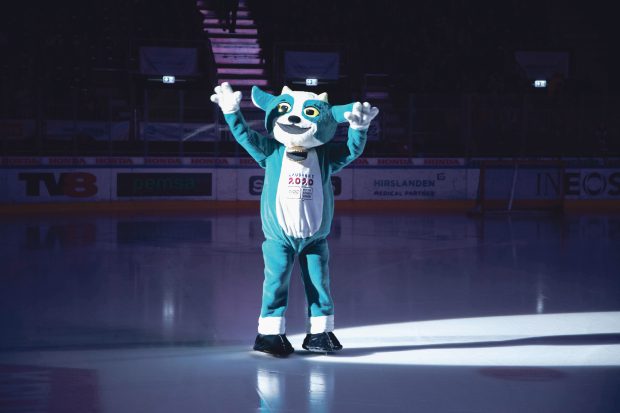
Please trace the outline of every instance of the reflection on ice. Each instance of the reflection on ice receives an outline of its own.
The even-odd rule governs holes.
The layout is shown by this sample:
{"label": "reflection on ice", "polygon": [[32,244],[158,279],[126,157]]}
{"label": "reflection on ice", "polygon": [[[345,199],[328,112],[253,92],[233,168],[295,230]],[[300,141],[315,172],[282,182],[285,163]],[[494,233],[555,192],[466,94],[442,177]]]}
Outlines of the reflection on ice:
{"label": "reflection on ice", "polygon": [[257,370],[257,391],[259,398],[259,412],[270,412],[277,411],[281,408],[282,400],[284,393],[284,378],[281,378],[281,373],[277,371],[271,371],[259,368]]}
{"label": "reflection on ice", "polygon": [[330,396],[335,392],[334,379],[333,374],[327,374],[317,366],[312,366],[310,370],[308,392],[309,402],[308,411],[312,412],[321,413],[330,411],[329,406],[329,402]]}
{"label": "reflection on ice", "polygon": [[[291,371],[284,369],[277,369],[275,364],[270,364],[272,368],[257,367],[256,374],[256,389],[259,400],[258,412],[272,412],[281,411],[284,405],[294,400],[297,406],[295,411],[305,411],[315,413],[331,412],[329,403],[334,393],[334,375],[327,372],[320,366],[310,366],[306,369],[301,366],[293,367]],[[280,360],[286,367],[290,367],[291,363],[296,363],[300,361]],[[293,388],[287,390],[286,386],[287,380],[291,380]]]}

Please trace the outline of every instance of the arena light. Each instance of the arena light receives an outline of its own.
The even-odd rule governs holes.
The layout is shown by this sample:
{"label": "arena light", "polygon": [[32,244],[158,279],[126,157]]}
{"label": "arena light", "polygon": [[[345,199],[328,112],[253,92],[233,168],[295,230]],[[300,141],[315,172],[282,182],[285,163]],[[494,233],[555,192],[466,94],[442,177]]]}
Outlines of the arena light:
{"label": "arena light", "polygon": [[177,81],[176,80],[175,76],[169,75],[165,75],[163,76],[162,77],[162,83],[167,84],[173,84]]}
{"label": "arena light", "polygon": [[317,86],[318,84],[318,79],[316,78],[307,78],[306,81],[306,86]]}
{"label": "arena light", "polygon": [[[400,365],[489,366],[620,366],[620,344],[617,340],[620,335],[620,312],[597,312],[592,313],[541,314],[440,320],[398,323],[338,329],[336,333],[345,347],[341,353],[330,355],[319,355],[307,359],[316,362]],[[305,335],[294,335],[289,338],[295,347],[299,347]]]}
{"label": "arena light", "polygon": [[537,88],[546,88],[547,86],[547,81],[542,79],[537,79],[539,80],[534,80],[534,87]]}

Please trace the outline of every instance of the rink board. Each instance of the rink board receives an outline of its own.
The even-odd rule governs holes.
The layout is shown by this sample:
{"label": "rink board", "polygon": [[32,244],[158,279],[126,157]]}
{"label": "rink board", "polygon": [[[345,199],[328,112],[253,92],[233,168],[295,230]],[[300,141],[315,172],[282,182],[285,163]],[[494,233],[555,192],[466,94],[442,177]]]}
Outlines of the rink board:
{"label": "rink board", "polygon": [[[264,170],[249,158],[141,158],[24,157],[20,158],[1,158],[0,173],[0,203],[21,203],[135,201],[169,200],[214,201],[255,201],[260,199],[264,182]],[[332,177],[335,199],[345,201],[472,201],[476,199],[479,181],[479,168],[467,165],[463,159],[411,158],[363,158]],[[520,171],[517,180],[515,198],[525,200],[546,200],[562,196],[567,200],[620,200],[620,168],[567,168],[561,176],[544,167],[532,167]],[[496,197],[505,198],[508,194],[513,174],[507,169],[497,173],[487,188],[487,198],[492,199]]]}

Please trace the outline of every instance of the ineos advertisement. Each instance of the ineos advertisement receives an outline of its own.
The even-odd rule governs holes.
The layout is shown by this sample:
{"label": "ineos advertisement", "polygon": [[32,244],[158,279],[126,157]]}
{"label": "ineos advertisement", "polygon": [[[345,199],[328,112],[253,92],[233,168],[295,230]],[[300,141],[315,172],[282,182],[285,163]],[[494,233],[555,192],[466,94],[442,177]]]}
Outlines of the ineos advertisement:
{"label": "ineos advertisement", "polygon": [[565,197],[571,199],[620,199],[620,171],[609,169],[582,169],[580,170],[568,170],[564,176],[564,189]]}

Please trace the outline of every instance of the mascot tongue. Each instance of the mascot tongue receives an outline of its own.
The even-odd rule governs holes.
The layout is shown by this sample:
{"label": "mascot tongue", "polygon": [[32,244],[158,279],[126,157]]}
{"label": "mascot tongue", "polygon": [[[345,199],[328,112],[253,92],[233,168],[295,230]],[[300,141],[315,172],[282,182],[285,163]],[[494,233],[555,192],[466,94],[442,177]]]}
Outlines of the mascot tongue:
{"label": "mascot tongue", "polygon": [[295,146],[286,149],[286,155],[288,159],[298,162],[300,162],[306,159],[308,154],[308,151],[304,148],[300,146]]}

